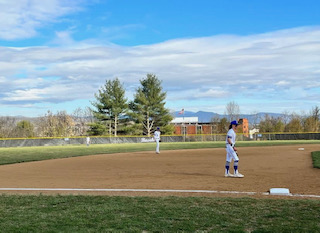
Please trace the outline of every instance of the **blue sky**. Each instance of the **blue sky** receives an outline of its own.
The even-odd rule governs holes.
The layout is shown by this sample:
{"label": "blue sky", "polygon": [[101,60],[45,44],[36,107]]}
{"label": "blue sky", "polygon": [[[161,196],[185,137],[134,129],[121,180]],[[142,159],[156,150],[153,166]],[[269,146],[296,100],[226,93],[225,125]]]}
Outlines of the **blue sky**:
{"label": "blue sky", "polygon": [[252,0],[170,0],[153,1],[147,0],[95,0],[89,1],[75,0],[16,0],[8,1],[0,0],[0,93],[0,116],[12,115],[39,116],[43,115],[49,110],[54,112],[66,110],[70,114],[77,108],[90,106],[95,94],[106,80],[118,77],[124,85],[128,99],[132,100],[139,81],[149,73],[155,74],[162,82],[163,89],[167,92],[166,107],[173,111],[178,111],[183,108],[187,111],[208,111],[224,114],[227,103],[234,101],[239,105],[241,113],[247,114],[259,112],[291,113],[308,114],[313,106],[320,106],[320,2],[315,0],[296,1]]}

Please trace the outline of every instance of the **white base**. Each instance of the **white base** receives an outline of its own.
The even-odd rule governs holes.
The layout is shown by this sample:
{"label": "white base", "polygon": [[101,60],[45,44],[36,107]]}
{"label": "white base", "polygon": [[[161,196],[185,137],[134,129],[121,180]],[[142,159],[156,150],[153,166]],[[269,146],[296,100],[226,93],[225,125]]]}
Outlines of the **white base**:
{"label": "white base", "polygon": [[291,195],[289,189],[285,188],[271,188],[270,191],[270,195]]}

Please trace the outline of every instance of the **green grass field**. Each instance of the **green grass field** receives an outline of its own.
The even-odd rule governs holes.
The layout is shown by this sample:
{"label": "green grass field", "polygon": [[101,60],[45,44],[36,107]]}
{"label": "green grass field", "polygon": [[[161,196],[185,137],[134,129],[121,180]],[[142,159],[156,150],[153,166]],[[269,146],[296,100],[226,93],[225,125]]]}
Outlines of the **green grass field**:
{"label": "green grass field", "polygon": [[319,168],[320,170],[320,151],[315,151],[317,152],[312,152],[312,155],[313,165],[315,168]]}
{"label": "green grass field", "polygon": [[119,197],[97,196],[0,196],[0,222],[1,232],[320,232],[320,200],[285,200],[242,198],[217,198],[195,197]]}
{"label": "green grass field", "polygon": [[[0,195],[0,222],[1,232],[320,232],[320,200],[296,200],[241,198],[178,197],[126,197],[69,195],[63,196],[57,195],[53,196],[37,195]],[[154,144],[120,144],[80,146],[33,147],[11,148],[0,148],[0,163],[5,164],[97,154],[142,151],[154,151]],[[194,142],[192,143],[161,143],[161,150],[212,148],[225,147],[224,142]],[[310,143],[319,144],[319,141],[269,141],[267,142],[240,142],[236,145],[240,147],[255,146],[269,146],[295,144],[305,144]],[[313,152],[312,156],[314,165],[320,168],[320,152]]]}

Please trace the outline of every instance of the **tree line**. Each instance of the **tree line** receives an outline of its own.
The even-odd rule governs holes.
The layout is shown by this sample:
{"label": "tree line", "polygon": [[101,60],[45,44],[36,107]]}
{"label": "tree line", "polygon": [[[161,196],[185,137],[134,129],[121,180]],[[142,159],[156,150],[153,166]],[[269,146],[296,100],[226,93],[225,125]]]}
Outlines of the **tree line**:
{"label": "tree line", "polygon": [[[317,105],[311,109],[309,113],[298,114],[294,112],[290,113],[288,112],[284,112],[276,117],[266,113],[263,117],[256,113],[251,115],[253,116],[251,122],[249,122],[249,129],[259,129],[259,133],[301,133],[320,132],[320,109]],[[231,120],[238,119],[240,118],[240,109],[238,105],[234,102],[227,103],[225,115],[228,115],[228,118],[225,117],[220,119],[219,117],[213,118],[212,117],[211,121],[215,126],[215,132],[220,134],[226,132],[229,126]],[[237,132],[241,133],[243,128],[239,127]]]}
{"label": "tree line", "polygon": [[[160,127],[162,133],[168,135],[173,134],[174,130],[174,126],[169,122],[174,118],[165,106],[166,92],[163,91],[160,80],[153,74],[147,74],[146,77],[140,80],[140,85],[136,90],[133,100],[128,100],[125,96],[125,88],[118,78],[111,80],[106,80],[105,84],[95,94],[95,101],[90,102],[92,106],[84,109],[78,108],[71,115],[64,111],[58,111],[56,114],[48,110],[45,115],[40,117],[29,119],[20,119],[16,117],[0,117],[0,138],[19,138],[42,137],[64,137],[96,135],[145,135],[150,136],[154,131],[156,127]],[[302,132],[320,132],[320,108],[316,106],[311,109],[310,114],[298,114],[285,112],[278,117],[274,117],[267,114],[260,119],[257,113],[250,123],[250,128],[258,128],[260,133]],[[214,133],[220,134],[227,132],[231,120],[239,119],[240,115],[240,108],[238,104],[233,101],[227,104],[225,113],[229,118],[214,118],[210,120],[215,127]],[[241,133],[241,126],[238,132]]]}
{"label": "tree line", "polygon": [[15,138],[19,137],[23,138],[34,137],[64,137],[94,135],[145,135],[150,136],[154,131],[156,127],[161,127],[161,131],[165,134],[172,134],[174,131],[174,126],[169,124],[173,118],[169,111],[165,106],[166,92],[163,91],[161,81],[153,74],[147,74],[146,78],[140,79],[140,85],[137,89],[133,100],[129,101],[125,96],[125,92],[124,85],[116,78],[112,80],[106,80],[106,82],[95,94],[95,101],[90,102],[92,106],[85,109],[78,108],[70,115],[65,111],[59,111],[55,114],[49,111],[43,116],[30,120],[24,119],[20,120],[14,117],[0,117],[0,138]]}
{"label": "tree line", "polygon": [[259,125],[259,129],[261,133],[265,133],[270,132],[272,133],[277,132],[285,132],[283,133],[290,132],[320,132],[320,109],[317,105],[310,110],[310,113],[306,114],[301,114],[301,115],[294,113],[290,114],[286,112],[279,117],[273,117],[266,114],[263,120],[260,121]]}

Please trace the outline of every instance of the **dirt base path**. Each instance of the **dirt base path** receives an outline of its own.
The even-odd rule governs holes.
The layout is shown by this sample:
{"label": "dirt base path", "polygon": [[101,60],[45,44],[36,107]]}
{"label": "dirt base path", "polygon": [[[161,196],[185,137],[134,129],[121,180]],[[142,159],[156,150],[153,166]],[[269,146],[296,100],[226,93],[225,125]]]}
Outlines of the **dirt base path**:
{"label": "dirt base path", "polygon": [[[81,189],[150,189],[173,190],[206,190],[252,192],[266,192],[271,188],[288,188],[291,193],[297,194],[320,195],[320,170],[312,167],[311,151],[320,151],[320,145],[301,145],[287,146],[238,148],[240,160],[239,165],[239,171],[244,174],[244,178],[224,178],[225,149],[208,149],[163,151],[158,155],[152,152],[143,152],[97,155],[17,164],[0,166],[0,188],[63,188],[70,189],[74,188]],[[78,191],[7,191],[1,190],[0,193],[83,193]],[[133,195],[132,193],[104,192],[92,192],[89,194],[112,195]],[[162,193],[153,193],[147,195],[165,195]],[[206,196],[210,194],[200,194]]]}

